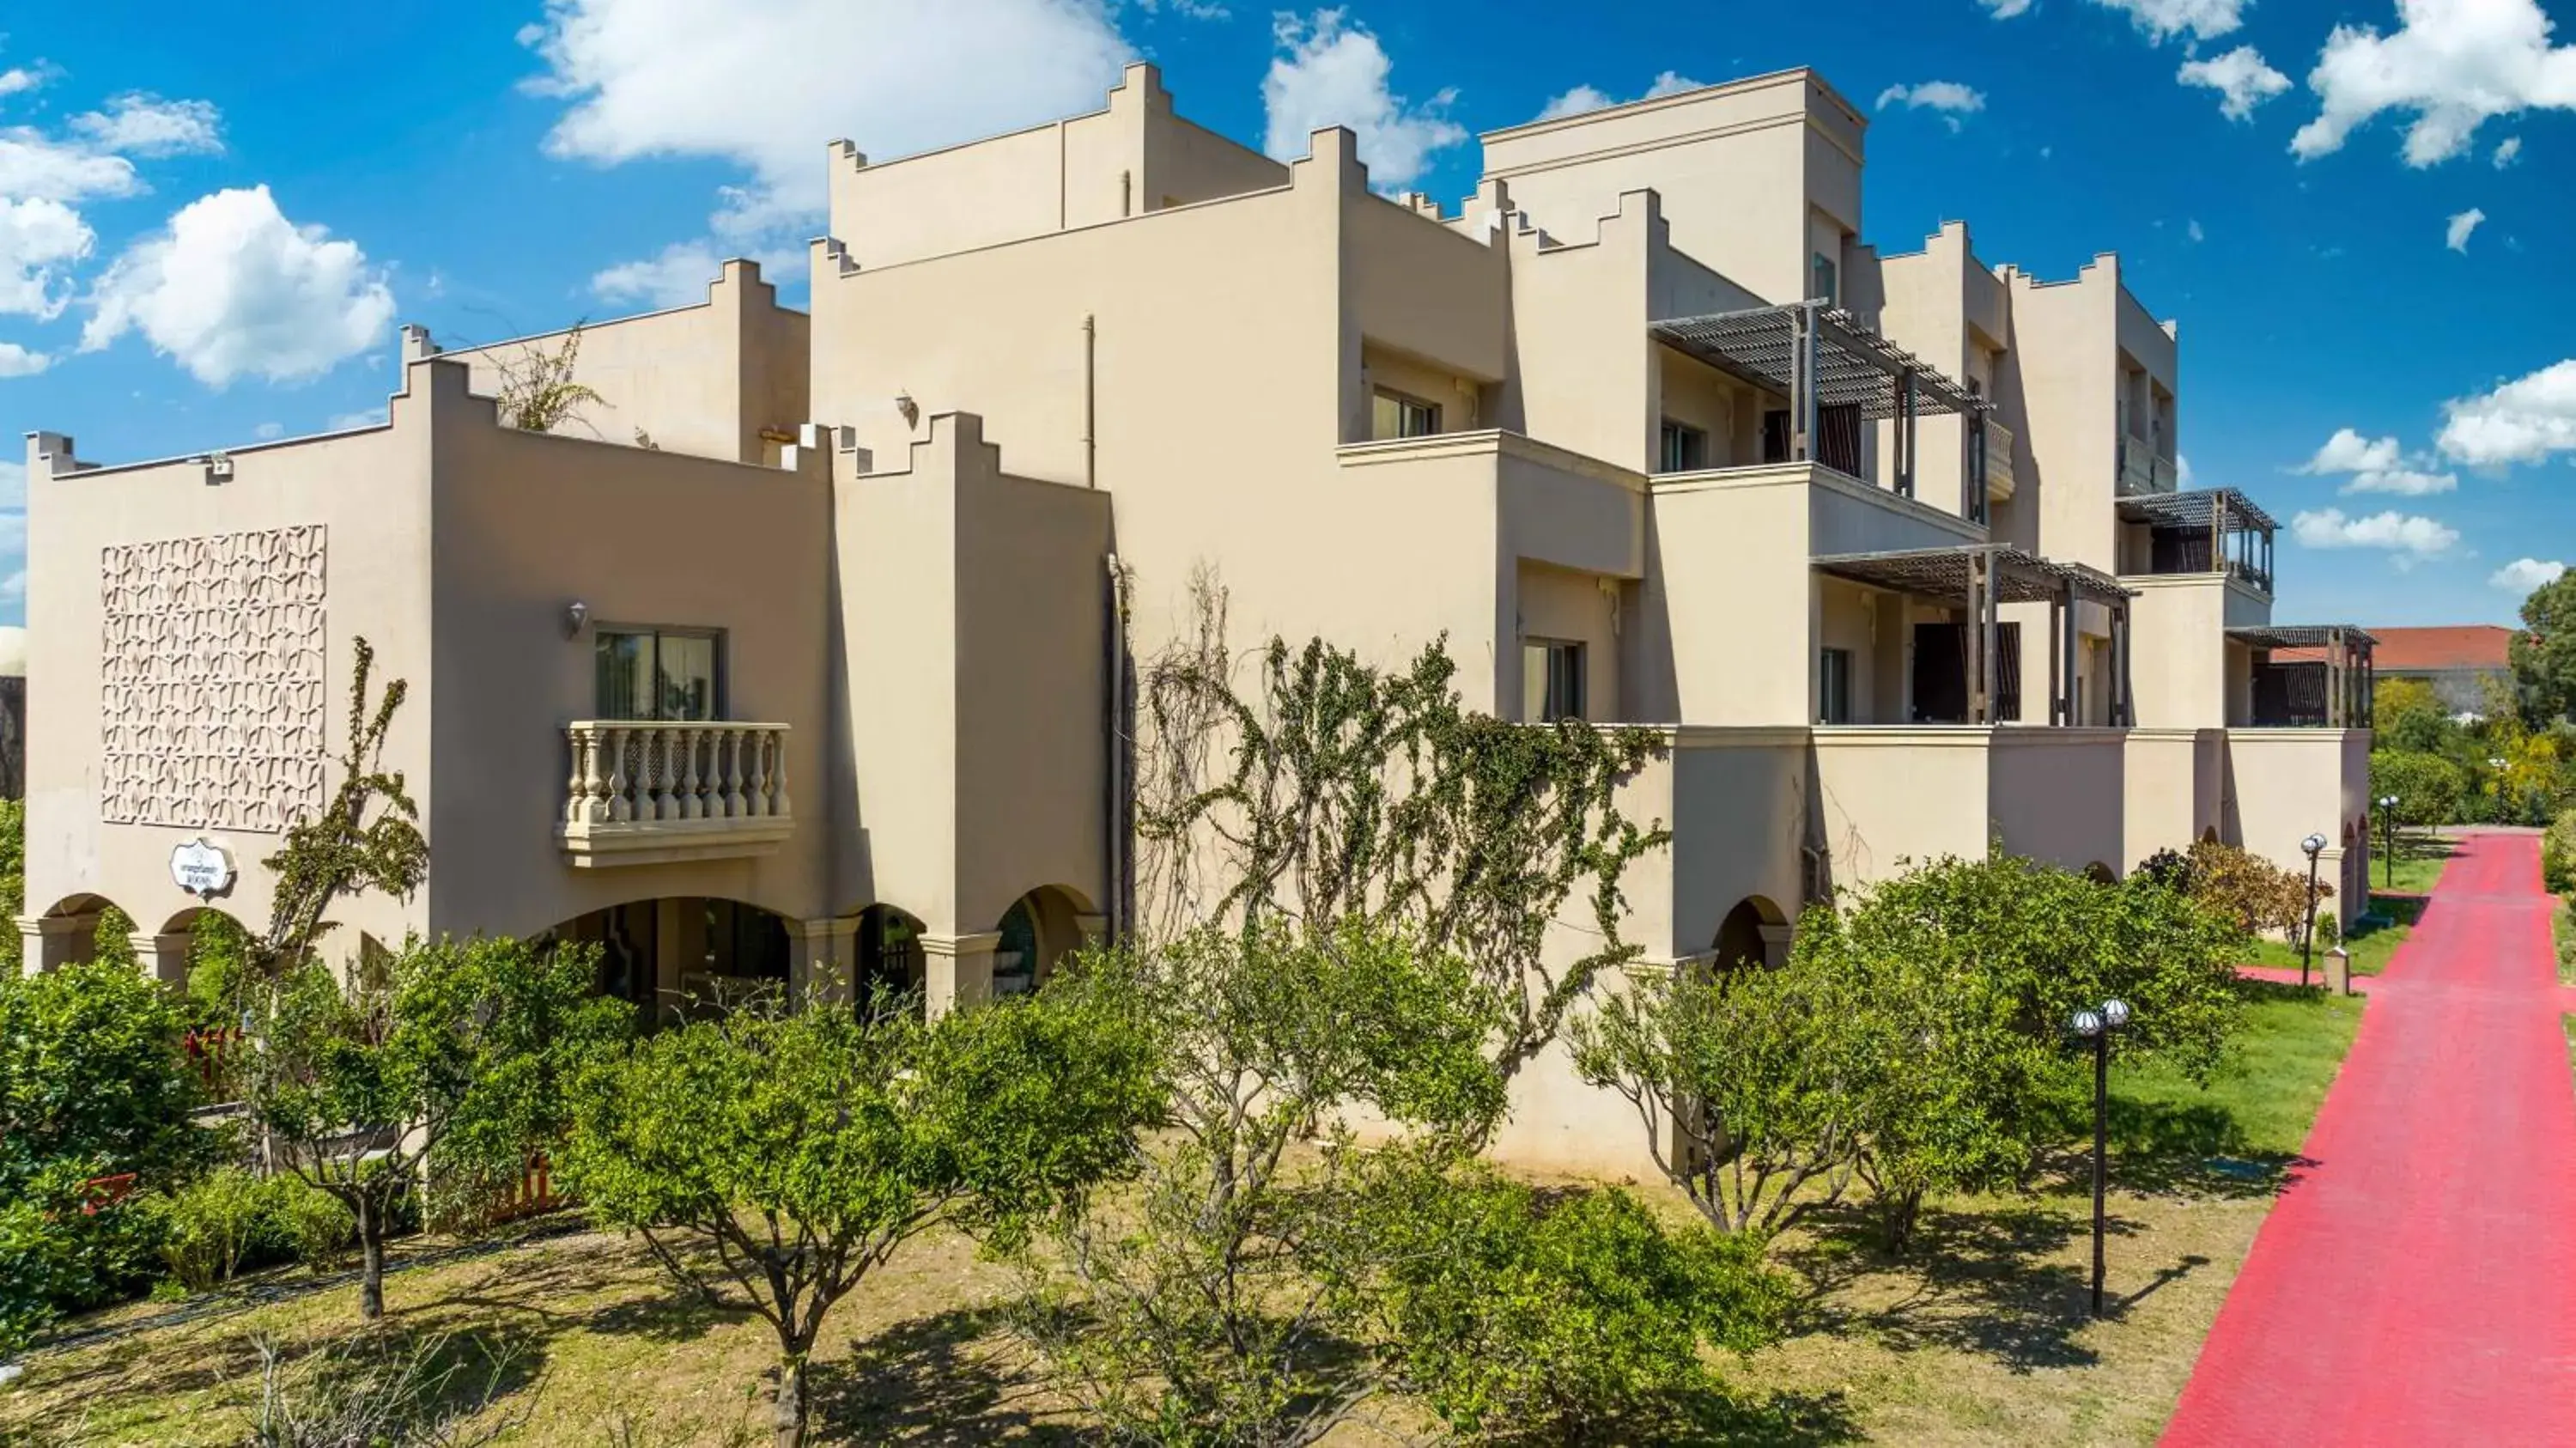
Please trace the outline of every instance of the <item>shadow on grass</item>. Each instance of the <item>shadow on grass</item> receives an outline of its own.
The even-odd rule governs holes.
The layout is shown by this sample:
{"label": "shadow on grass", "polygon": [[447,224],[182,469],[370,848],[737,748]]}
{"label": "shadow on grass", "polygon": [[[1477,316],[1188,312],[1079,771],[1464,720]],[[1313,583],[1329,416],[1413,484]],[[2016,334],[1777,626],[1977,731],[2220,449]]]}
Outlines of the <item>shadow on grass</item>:
{"label": "shadow on grass", "polygon": [[854,1344],[850,1360],[815,1370],[816,1419],[853,1443],[983,1444],[988,1443],[1069,1444],[1083,1440],[1071,1427],[1045,1420],[1057,1417],[1040,1383],[976,1346],[1004,1325],[1002,1308],[956,1308],[889,1326]]}
{"label": "shadow on grass", "polygon": [[[1870,1336],[1901,1352],[1934,1346],[1985,1355],[2017,1371],[2093,1364],[2098,1354],[2073,1339],[2088,1321],[2088,1278],[2074,1263],[2051,1260],[2091,1228],[2088,1219],[2055,1206],[2035,1202],[1975,1212],[1926,1203],[1909,1247],[1898,1257],[1884,1252],[1879,1219],[1864,1207],[1840,1206],[1811,1219],[1812,1235],[1785,1256],[1815,1287],[1797,1332]],[[2115,1236],[2135,1233],[2137,1224],[2114,1215],[2106,1225]]]}
{"label": "shadow on grass", "polygon": [[1780,1393],[1759,1399],[1739,1394],[1708,1394],[1676,1405],[1673,1426],[1665,1433],[1634,1437],[1624,1441],[1660,1445],[1722,1445],[1726,1448],[1816,1448],[1867,1441],[1866,1436],[1841,1391],[1818,1393]]}

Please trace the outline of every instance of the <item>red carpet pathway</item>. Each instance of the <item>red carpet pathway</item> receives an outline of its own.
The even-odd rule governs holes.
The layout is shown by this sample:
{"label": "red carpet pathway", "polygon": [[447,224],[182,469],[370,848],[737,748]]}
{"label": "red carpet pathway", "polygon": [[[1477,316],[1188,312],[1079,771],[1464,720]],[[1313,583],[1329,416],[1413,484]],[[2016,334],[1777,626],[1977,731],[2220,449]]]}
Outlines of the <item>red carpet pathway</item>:
{"label": "red carpet pathway", "polygon": [[2163,1441],[2166,1445],[2576,1445],[2576,1107],[2534,837],[2475,834],[2448,865],[2421,923],[2378,983],[2356,1042],[2314,1125],[2304,1153],[2315,1162],[2273,1207],[2207,1341]]}

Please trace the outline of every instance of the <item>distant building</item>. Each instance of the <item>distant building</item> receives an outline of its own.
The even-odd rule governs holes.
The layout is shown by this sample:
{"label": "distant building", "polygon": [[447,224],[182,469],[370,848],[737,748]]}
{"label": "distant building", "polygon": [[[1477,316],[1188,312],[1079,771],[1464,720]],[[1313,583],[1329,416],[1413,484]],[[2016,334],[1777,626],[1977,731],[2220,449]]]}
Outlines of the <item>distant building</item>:
{"label": "distant building", "polygon": [[2488,678],[2510,682],[2509,645],[2515,630],[2495,625],[2373,628],[2378,645],[2373,658],[2380,679],[2415,679],[2430,685],[2445,709],[2454,713],[2485,712]]}

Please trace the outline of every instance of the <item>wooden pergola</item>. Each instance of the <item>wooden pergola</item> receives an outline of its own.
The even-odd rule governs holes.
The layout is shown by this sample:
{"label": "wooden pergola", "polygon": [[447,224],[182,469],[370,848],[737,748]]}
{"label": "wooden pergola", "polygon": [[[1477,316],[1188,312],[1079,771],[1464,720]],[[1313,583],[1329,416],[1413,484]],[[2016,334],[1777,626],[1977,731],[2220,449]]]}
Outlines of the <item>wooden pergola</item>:
{"label": "wooden pergola", "polygon": [[[1916,489],[1916,421],[1922,413],[1963,415],[1980,441],[1990,404],[1969,387],[1884,338],[1854,315],[1817,299],[1794,304],[1656,321],[1649,325],[1652,338],[1730,375],[1789,399],[1791,461],[1818,461],[1819,412],[1843,408],[1863,422],[1893,421],[1895,426],[1894,490],[1910,498]],[[1972,447],[1970,499],[1982,522],[1986,486],[1983,445]]]}
{"label": "wooden pergola", "polygon": [[2147,525],[2152,532],[2150,573],[2229,573],[2270,592],[2273,576],[2275,520],[2236,488],[2219,488],[2160,494],[2133,495],[2119,499],[2117,509],[2121,522]]}
{"label": "wooden pergola", "polygon": [[2004,544],[1987,543],[1914,550],[1819,556],[1811,561],[1818,571],[1860,584],[1906,594],[1960,608],[1966,616],[1968,723],[1993,724],[2000,690],[1999,608],[2002,604],[2046,602],[2050,605],[2051,665],[2051,725],[2074,723],[2078,640],[2076,606],[2090,601],[2110,611],[2113,658],[2112,724],[2124,728],[2135,722],[2130,680],[2130,601],[2137,595],[2107,575],[2086,566],[2048,560]]}
{"label": "wooden pergola", "polygon": [[[2357,626],[2346,624],[2323,625],[2269,625],[2227,629],[2228,639],[2245,645],[2257,652],[2256,725],[2305,725],[2335,728],[2366,727],[2375,707],[2375,637]],[[2263,668],[2308,668],[2321,672],[2323,697],[2317,708],[2304,709],[2293,699],[2274,711],[2281,717],[2266,719],[2261,681]],[[2288,661],[2270,657],[2283,652],[2300,656]]]}

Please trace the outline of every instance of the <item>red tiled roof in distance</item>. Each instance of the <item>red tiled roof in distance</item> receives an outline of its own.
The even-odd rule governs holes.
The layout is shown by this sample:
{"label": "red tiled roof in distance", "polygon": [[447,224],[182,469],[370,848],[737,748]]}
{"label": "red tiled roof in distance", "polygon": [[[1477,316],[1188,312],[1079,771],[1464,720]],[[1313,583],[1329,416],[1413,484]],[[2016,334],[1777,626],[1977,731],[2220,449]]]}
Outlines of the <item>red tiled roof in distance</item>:
{"label": "red tiled roof in distance", "polygon": [[2509,668],[2509,643],[2517,630],[2493,625],[2423,627],[2373,627],[2369,630],[2378,641],[2372,659],[2378,672],[2503,671]]}

